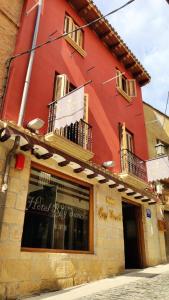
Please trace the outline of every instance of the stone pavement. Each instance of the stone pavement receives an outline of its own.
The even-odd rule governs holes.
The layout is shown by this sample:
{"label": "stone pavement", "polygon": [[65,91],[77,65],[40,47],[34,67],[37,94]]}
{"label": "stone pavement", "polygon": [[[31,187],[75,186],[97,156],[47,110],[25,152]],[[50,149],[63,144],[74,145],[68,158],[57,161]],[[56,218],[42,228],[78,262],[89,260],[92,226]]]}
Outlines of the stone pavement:
{"label": "stone pavement", "polygon": [[122,300],[142,300],[140,299],[149,300],[153,299],[164,300],[169,300],[169,264],[165,264],[140,270],[135,270],[127,272],[123,275],[118,276],[101,280],[87,284],[70,288],[60,291],[49,293],[43,294],[39,296],[28,298],[26,299],[33,300],[70,300],[74,299],[79,300],[115,300],[113,299]]}

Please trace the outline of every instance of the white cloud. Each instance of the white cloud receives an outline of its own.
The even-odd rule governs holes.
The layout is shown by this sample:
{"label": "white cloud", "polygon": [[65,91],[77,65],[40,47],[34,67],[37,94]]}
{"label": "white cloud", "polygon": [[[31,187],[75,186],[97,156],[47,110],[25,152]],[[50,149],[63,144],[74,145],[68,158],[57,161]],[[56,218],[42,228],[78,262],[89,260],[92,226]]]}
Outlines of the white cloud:
{"label": "white cloud", "polygon": [[[167,96],[169,88],[169,11],[169,6],[165,0],[136,0],[125,8],[109,17],[109,21],[115,29],[120,35],[145,68],[150,74],[152,79],[150,84],[149,84],[142,89],[144,100],[164,112],[165,110]],[[128,1],[126,0],[116,0],[112,1],[98,0],[93,0],[103,13],[106,13],[122,5]],[[169,106],[168,108],[168,114],[169,112]]]}

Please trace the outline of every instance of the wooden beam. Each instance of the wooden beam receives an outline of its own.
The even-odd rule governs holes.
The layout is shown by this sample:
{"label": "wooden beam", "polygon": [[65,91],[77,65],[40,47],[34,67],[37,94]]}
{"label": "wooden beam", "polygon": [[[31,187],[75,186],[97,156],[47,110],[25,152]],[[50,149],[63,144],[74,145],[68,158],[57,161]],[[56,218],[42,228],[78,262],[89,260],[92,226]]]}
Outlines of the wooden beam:
{"label": "wooden beam", "polygon": [[128,189],[124,187],[125,188],[119,188],[118,190],[118,188],[116,189],[120,192],[124,192],[128,190]]}
{"label": "wooden beam", "polygon": [[88,4],[84,6],[80,9],[78,10],[78,14],[82,13],[83,11],[84,10],[88,8],[88,6],[90,6],[89,2]]}
{"label": "wooden beam", "polygon": [[125,66],[126,69],[129,69],[135,66],[135,64],[137,63],[133,62],[131,63],[130,63],[126,65]]}
{"label": "wooden beam", "polygon": [[141,73],[142,75],[142,71],[141,70],[133,73],[131,74],[135,77],[136,77],[140,75]]}
{"label": "wooden beam", "polygon": [[74,169],[74,173],[80,173],[84,171],[86,169],[84,167],[80,167],[76,169]]}
{"label": "wooden beam", "polygon": [[26,144],[22,146],[20,146],[20,149],[23,151],[28,151],[33,149],[33,145],[28,143],[29,144]]}
{"label": "wooden beam", "polygon": [[109,187],[111,188],[115,188],[119,185],[115,183],[114,184],[110,184]]}
{"label": "wooden beam", "polygon": [[133,197],[136,199],[141,199],[145,196],[140,195],[138,196]]}
{"label": "wooden beam", "polygon": [[128,196],[132,196],[136,194],[136,192],[132,191],[134,192],[130,192],[126,193]]}
{"label": "wooden beam", "polygon": [[147,83],[149,81],[147,80],[141,80],[143,81],[139,81],[139,83],[141,86]]}
{"label": "wooden beam", "polygon": [[103,184],[108,182],[110,180],[108,179],[102,179],[98,181],[100,184]]}
{"label": "wooden beam", "polygon": [[54,154],[47,152],[49,153],[46,153],[42,155],[41,154],[41,159],[45,159],[44,160],[51,158],[53,155]]}
{"label": "wooden beam", "polygon": [[60,162],[57,164],[61,167],[67,166],[70,162],[71,161],[66,160],[61,162]]}
{"label": "wooden beam", "polygon": [[98,174],[96,173],[91,174],[87,175],[87,178],[92,179],[98,176]]}
{"label": "wooden beam", "polygon": [[145,202],[149,202],[150,201],[149,197],[148,199],[143,199],[140,201]]}
{"label": "wooden beam", "polygon": [[104,39],[110,32],[110,31],[111,30],[107,31],[104,33],[99,35],[100,40],[101,39]]}
{"label": "wooden beam", "polygon": [[113,50],[119,46],[120,42],[118,42],[110,46],[110,49]]}
{"label": "wooden beam", "polygon": [[129,54],[127,53],[122,53],[124,54],[117,55],[117,57],[119,60],[123,60],[123,58],[124,58]]}

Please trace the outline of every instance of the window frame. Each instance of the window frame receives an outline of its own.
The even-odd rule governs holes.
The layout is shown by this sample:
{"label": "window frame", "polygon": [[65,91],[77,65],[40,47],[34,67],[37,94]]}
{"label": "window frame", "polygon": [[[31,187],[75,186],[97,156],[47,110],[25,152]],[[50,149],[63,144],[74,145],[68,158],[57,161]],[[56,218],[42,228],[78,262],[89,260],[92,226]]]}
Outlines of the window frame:
{"label": "window frame", "polygon": [[[84,32],[81,28],[80,30],[82,35],[82,46],[81,46],[76,42],[76,38],[77,36],[75,31],[74,38],[71,37],[70,34],[64,37],[67,42],[83,57],[86,57],[87,54],[84,49]],[[81,27],[74,21],[74,17],[73,19],[67,12],[65,12],[64,19],[64,23],[63,32],[66,33],[65,29],[66,25],[66,17],[68,17],[72,20],[72,24],[76,27]]]}
{"label": "window frame", "polygon": [[[134,79],[127,79],[127,78],[117,67],[116,70],[116,87],[118,92],[129,102],[131,101],[131,98],[133,98],[137,97],[136,80]],[[123,87],[123,81],[125,81],[126,91]],[[132,91],[133,93],[130,92]]]}
{"label": "window frame", "polygon": [[[39,252],[56,253],[60,253],[89,254],[94,254],[94,210],[93,191],[93,185],[78,179],[66,174],[60,172],[51,168],[32,161],[31,163],[30,170],[31,171],[32,166],[33,167],[40,171],[43,171],[52,175],[57,176],[63,179],[69,180],[73,183],[78,183],[84,186],[89,188],[89,238],[89,251],[77,250],[55,249],[41,248],[21,247],[21,251],[24,252]],[[30,172],[29,177],[29,181],[30,183],[30,178],[31,172]]]}

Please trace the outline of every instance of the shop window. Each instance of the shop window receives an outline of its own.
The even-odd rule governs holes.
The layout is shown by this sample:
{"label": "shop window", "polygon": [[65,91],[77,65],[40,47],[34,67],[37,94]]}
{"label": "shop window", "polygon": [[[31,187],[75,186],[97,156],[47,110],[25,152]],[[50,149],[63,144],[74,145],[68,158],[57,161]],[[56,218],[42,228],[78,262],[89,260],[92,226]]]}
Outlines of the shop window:
{"label": "shop window", "polygon": [[24,224],[22,240],[22,248],[51,249],[67,251],[65,250],[80,251],[90,251],[91,249],[90,229],[92,205],[91,200],[92,188],[90,185],[79,182],[57,175],[51,174],[50,172],[42,171],[35,167],[31,167],[31,171],[28,194],[27,198]]}
{"label": "shop window", "polygon": [[129,102],[130,101],[132,97],[136,97],[137,96],[136,91],[136,83],[135,79],[127,79],[118,69],[116,72],[117,79],[116,77],[116,83],[117,89],[122,96],[126,98]]}
{"label": "shop window", "polygon": [[[64,33],[69,33],[69,32],[71,33],[64,38],[71,44],[72,48],[73,46],[82,56],[86,56],[86,52],[84,50],[84,34],[83,30],[80,29],[76,31],[75,30],[79,28],[79,27],[70,16],[66,14],[65,16],[64,25]],[[73,31],[75,32],[72,32]]]}

